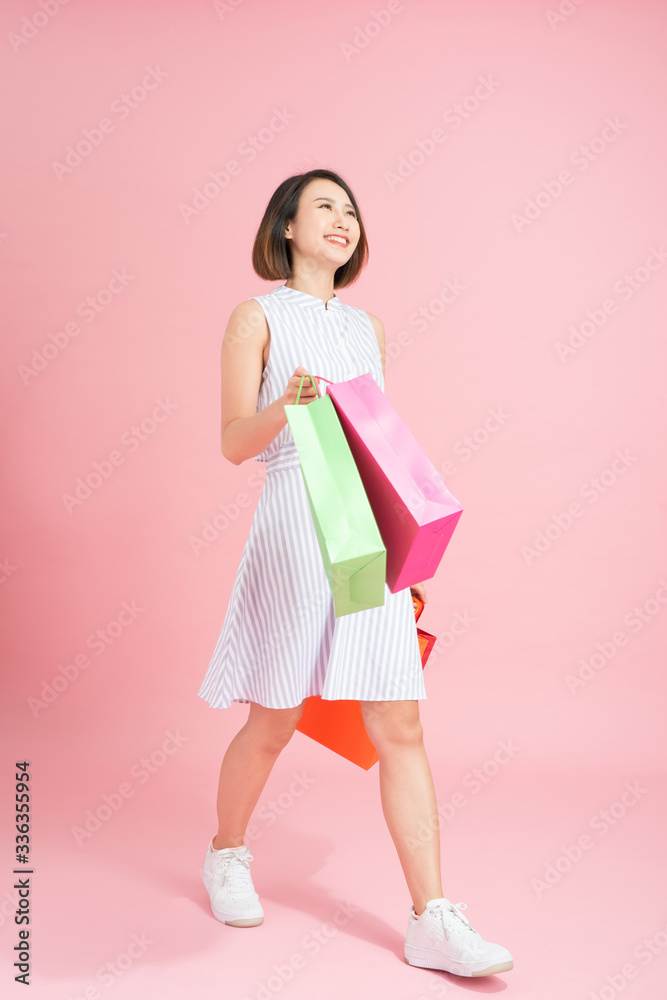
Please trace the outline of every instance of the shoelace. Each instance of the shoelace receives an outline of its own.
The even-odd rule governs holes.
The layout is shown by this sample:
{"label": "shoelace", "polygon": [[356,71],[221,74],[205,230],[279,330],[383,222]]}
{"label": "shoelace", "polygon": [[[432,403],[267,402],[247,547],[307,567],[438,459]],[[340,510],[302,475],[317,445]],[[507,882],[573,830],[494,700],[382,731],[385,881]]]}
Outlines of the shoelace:
{"label": "shoelace", "polygon": [[230,853],[218,868],[218,874],[221,885],[223,881],[229,886],[231,894],[247,895],[250,890],[248,875],[249,871],[249,861],[254,858],[246,847],[240,854]]}
{"label": "shoelace", "polygon": [[443,900],[429,907],[430,911],[434,913],[440,911],[443,917],[443,928],[444,926],[444,915],[441,910],[446,910],[460,918],[469,930],[476,934],[477,933],[470,923],[467,917],[461,911],[467,908],[466,902],[461,902],[454,904],[447,900]]}

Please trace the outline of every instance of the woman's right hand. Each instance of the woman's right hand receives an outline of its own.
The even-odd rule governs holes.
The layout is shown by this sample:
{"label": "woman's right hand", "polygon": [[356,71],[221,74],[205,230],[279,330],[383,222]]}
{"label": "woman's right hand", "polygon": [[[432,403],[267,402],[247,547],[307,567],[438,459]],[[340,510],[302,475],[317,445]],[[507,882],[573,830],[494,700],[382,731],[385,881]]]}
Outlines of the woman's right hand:
{"label": "woman's right hand", "polygon": [[299,399],[299,405],[312,402],[318,395],[309,374],[305,368],[299,366],[289,380],[283,398],[283,405],[292,405],[296,404],[297,395],[301,381],[301,377],[305,375],[305,377]]}

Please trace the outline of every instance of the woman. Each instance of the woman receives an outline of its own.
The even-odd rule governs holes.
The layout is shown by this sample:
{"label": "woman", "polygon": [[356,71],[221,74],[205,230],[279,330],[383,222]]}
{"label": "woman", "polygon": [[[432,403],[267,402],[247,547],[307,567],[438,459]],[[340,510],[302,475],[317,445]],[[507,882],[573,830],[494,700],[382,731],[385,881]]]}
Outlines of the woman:
{"label": "woman", "polygon": [[[341,302],[333,290],[351,285],[367,262],[368,250],[361,214],[349,186],[334,172],[318,169],[286,179],[272,195],[255,239],[252,266],[262,279],[286,281],[272,292],[243,301],[232,312],[222,343],[222,454],[236,466],[250,458],[267,463],[266,477],[234,584],[222,629],[199,694],[214,708],[229,707],[233,701],[250,703],[248,720],[231,742],[222,761],[217,802],[219,827],[206,852],[204,880],[216,918],[232,926],[253,926],[263,922],[263,911],[249,872],[250,851],[243,843],[247,824],[277,757],[294,732],[308,696],[360,700],[366,729],[378,753],[382,808],[414,903],[409,914],[405,954],[408,963],[474,977],[513,968],[508,950],[483,941],[457,906],[442,896],[437,804],[419,718],[418,699],[426,698],[411,593],[427,600],[423,583],[392,594],[385,583],[385,605],[335,618],[332,595],[323,565],[298,457],[283,407],[295,404],[302,375],[318,374],[332,381],[343,381],[368,371],[384,390],[384,330],[379,318]],[[309,377],[304,380],[299,405],[307,405],[318,395]],[[431,837],[417,837],[425,829],[433,832]]]}

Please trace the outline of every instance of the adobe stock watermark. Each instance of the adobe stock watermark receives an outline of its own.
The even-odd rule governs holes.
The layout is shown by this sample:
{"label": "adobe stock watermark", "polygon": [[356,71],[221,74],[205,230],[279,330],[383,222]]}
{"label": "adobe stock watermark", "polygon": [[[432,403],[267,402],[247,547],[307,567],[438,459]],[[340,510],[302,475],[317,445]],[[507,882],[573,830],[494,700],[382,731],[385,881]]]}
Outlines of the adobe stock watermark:
{"label": "adobe stock watermark", "polygon": [[111,959],[107,961],[97,969],[93,981],[84,986],[76,995],[69,993],[65,1000],[101,1000],[103,995],[100,991],[99,985],[107,989],[112,986],[129,971],[136,962],[142,958],[155,941],[149,939],[145,931],[140,933],[132,933],[129,938],[129,942],[123,951],[119,952]]}
{"label": "adobe stock watermark", "polygon": [[621,304],[629,301],[649,282],[655,273],[662,268],[667,260],[667,251],[662,246],[658,248],[650,246],[648,255],[643,262],[614,282],[612,287],[617,298],[609,296],[593,309],[586,310],[586,318],[577,325],[571,324],[568,329],[570,334],[565,341],[560,340],[555,343],[556,352],[561,361],[565,362],[585,345],[608,321],[611,316],[617,313]]}
{"label": "adobe stock watermark", "polygon": [[[467,288],[457,278],[448,279],[443,282],[439,293],[426,304],[420,306],[408,316],[408,326],[415,328],[416,333],[423,333],[443,315],[450,305],[454,303]],[[389,370],[392,363],[398,359],[405,349],[414,343],[411,331],[403,329],[396,336],[386,343],[385,352],[385,371]]]}
{"label": "adobe stock watermark", "polygon": [[[287,168],[285,175],[290,176],[297,174],[305,173],[317,167],[317,162],[310,157],[307,156],[300,159]],[[311,270],[315,270],[314,266]]]}
{"label": "adobe stock watermark", "polygon": [[[51,705],[90,667],[93,662],[87,651],[79,651],[68,661],[58,666],[57,671],[50,679],[42,682],[38,698],[30,695],[27,699],[27,705],[35,719]],[[123,601],[114,618],[92,632],[85,638],[84,647],[98,657],[103,655],[137,619],[146,610],[134,600]]]}
{"label": "adobe stock watermark", "polygon": [[19,566],[11,562],[9,557],[5,557],[0,563],[0,584],[7,582],[10,578],[18,570]]}
{"label": "adobe stock watermark", "polygon": [[561,0],[555,10],[550,8],[545,12],[545,16],[552,30],[571,17],[586,0]]}
{"label": "adobe stock watermark", "polygon": [[72,492],[62,493],[61,498],[66,510],[70,514],[87,500],[113,475],[117,468],[124,464],[128,455],[134,453],[143,443],[154,435],[160,424],[164,423],[180,406],[168,399],[156,398],[153,410],[137,424],[133,424],[120,435],[120,443],[125,452],[119,449],[114,449],[104,458],[93,461],[91,470],[76,479]]}
{"label": "adobe stock watermark", "polygon": [[341,41],[339,45],[345,62],[349,64],[355,56],[360,55],[391,23],[396,15],[402,13],[405,9],[399,0],[389,0],[385,7],[371,10],[368,20],[363,24],[355,27],[351,42]]}
{"label": "adobe stock watermark", "polygon": [[621,121],[618,115],[611,117],[607,116],[599,135],[576,148],[569,156],[568,161],[576,170],[576,174],[567,168],[561,169],[555,178],[543,181],[537,194],[526,199],[523,209],[523,214],[516,212],[511,213],[510,219],[519,234],[532,225],[550,207],[558,200],[575,181],[577,177],[587,170],[591,164],[597,161],[628,127],[628,124]]}
{"label": "adobe stock watermark", "polygon": [[[74,841],[79,847],[97,832],[116,815],[128,799],[135,795],[136,788],[131,781],[125,781],[120,784],[117,789],[102,795],[100,803],[93,809],[87,809],[81,825],[74,825],[70,828]],[[129,768],[130,777],[136,779],[136,784],[140,786],[145,785],[190,738],[177,731],[167,730],[161,746],[153,751],[147,757],[142,757]]]}
{"label": "adobe stock watermark", "polygon": [[372,744],[371,735],[368,731],[373,721],[387,714],[398,701],[415,699],[414,688],[415,683],[413,670],[404,668],[399,676],[392,679],[391,684],[381,699],[370,700],[362,697],[353,698],[350,700],[358,700],[361,706],[363,725]]}
{"label": "adobe stock watermark", "polygon": [[245,993],[241,1000],[271,1000],[285,989],[286,985],[292,982],[297,972],[305,969],[308,957],[318,955],[338,933],[341,928],[347,925],[361,908],[349,900],[339,901],[331,919],[308,932],[300,942],[302,951],[296,951],[282,963],[273,963],[272,974],[264,980],[257,980],[252,994]]}
{"label": "adobe stock watermark", "polygon": [[[235,318],[233,329],[226,329],[223,338],[222,350],[234,351],[239,347],[244,345],[248,339],[256,336],[260,333],[267,331],[268,327],[266,316],[261,306],[251,297],[242,304],[247,308],[252,304],[252,309],[248,319]],[[304,280],[317,270],[317,261],[305,260],[300,268],[298,277]],[[291,168],[295,172],[306,172],[313,167],[303,164],[296,168]]]}
{"label": "adobe stock watermark", "polygon": [[244,0],[212,0],[212,5],[220,20],[222,20],[234,11],[246,1]]}
{"label": "adobe stock watermark", "polygon": [[276,796],[264,800],[257,810],[253,819],[246,828],[245,840],[251,842],[256,841],[261,838],[266,830],[274,825],[294,804],[296,800],[301,798],[307,790],[316,784],[316,779],[307,775],[305,771],[291,773],[292,780],[288,787]]}
{"label": "adobe stock watermark", "polygon": [[38,0],[37,9],[31,14],[23,17],[18,32],[8,32],[8,39],[10,46],[15,53],[19,52],[21,48],[38,35],[57,15],[62,7],[68,4],[70,0]]}
{"label": "adobe stock watermark", "polygon": [[[39,348],[32,348],[30,362],[16,366],[18,373],[24,385],[28,385],[30,381],[47,368],[51,361],[58,357],[82,331],[80,323],[76,320],[69,320],[61,328],[47,334],[47,341]],[[92,322],[107,309],[117,296],[123,292],[129,283],[135,279],[134,275],[128,273],[125,267],[120,271],[114,269],[107,284],[93,294],[80,301],[73,312],[88,324]]]}
{"label": "adobe stock watermark", "polygon": [[634,962],[625,962],[618,971],[605,975],[605,984],[594,991],[590,991],[586,1000],[614,1000],[625,988],[628,984],[637,979],[642,969],[653,962],[654,958],[663,956],[667,947],[667,924],[649,937],[644,937],[632,952],[633,957],[639,961],[639,966]]}
{"label": "adobe stock watermark", "polygon": [[438,628],[436,634],[437,638],[428,660],[429,665],[433,663],[448,650],[478,622],[478,618],[474,616],[467,610],[455,612],[443,628]]}
{"label": "adobe stock watermark", "polygon": [[[338,578],[334,580],[333,587],[327,576],[322,584],[309,590],[307,597],[291,603],[286,609],[285,616],[274,625],[265,637],[261,638],[261,645],[253,649],[253,660],[246,670],[246,680],[250,683],[256,674],[262,675],[268,666],[275,662],[277,654],[284,650],[287,644],[295,639],[303,629],[301,618],[320,621],[327,615],[332,613],[336,595],[339,590],[347,590],[350,581]],[[277,614],[281,614],[279,608]]]}
{"label": "adobe stock watermark", "polygon": [[435,476],[430,472],[428,478],[416,483],[416,488],[411,490],[405,498],[405,502],[394,502],[394,509],[401,524],[410,516],[419,513],[424,507],[425,501],[432,499],[443,491],[440,479],[444,483],[484,448],[508,422],[512,415],[508,413],[503,404],[487,408],[487,415],[477,425],[454,442],[451,453],[460,460],[458,466],[453,458],[446,458],[437,466],[433,465]]}
{"label": "adobe stock watermark", "polygon": [[[275,662],[276,656],[292,638],[297,636],[303,627],[300,622],[303,617],[309,619],[316,616],[319,621],[323,614],[323,608],[330,607],[334,599],[332,588],[327,579],[322,586],[313,588],[305,599],[291,602],[287,610],[288,617],[278,622],[262,640],[261,648],[253,649],[254,657],[245,672],[246,682],[250,690],[256,675],[262,675],[268,664]],[[222,628],[217,642],[220,642],[223,632]],[[268,621],[265,626],[270,627]]]}
{"label": "adobe stock watermark", "polygon": [[285,106],[278,108],[274,106],[272,115],[267,124],[248,136],[238,144],[236,152],[238,159],[229,159],[220,170],[209,171],[208,178],[203,184],[193,190],[190,203],[179,202],[178,209],[183,220],[188,224],[202,212],[220,193],[228,188],[233,178],[241,174],[244,164],[249,164],[274,142],[275,138],[286,129],[288,125],[296,119],[296,115],[289,112]]}
{"label": "adobe stock watermark", "polygon": [[[272,827],[294,804],[296,800],[300,798],[316,783],[316,779],[309,776],[305,771],[291,773],[292,780],[287,788],[276,796],[263,801],[246,828],[243,841],[247,843],[256,841],[262,837],[267,828]],[[198,869],[200,879],[204,874],[204,867]],[[261,824],[255,821],[255,815],[257,820],[262,820]]]}
{"label": "adobe stock watermark", "polygon": [[[359,700],[362,710],[362,716],[371,720],[387,713],[399,701],[414,700],[415,682],[414,671],[412,667],[402,667],[400,673],[392,679],[389,687],[380,699],[367,699],[359,697],[352,700]],[[417,648],[419,657],[421,661],[421,652],[417,639]]]}
{"label": "adobe stock watermark", "polygon": [[493,74],[479,75],[475,89],[442,113],[442,120],[448,128],[436,127],[426,136],[415,140],[412,147],[407,153],[400,156],[393,170],[385,170],[383,175],[390,191],[393,191],[414,175],[417,170],[434,155],[440,145],[446,142],[452,132],[456,131],[477,112],[480,108],[500,87],[501,83],[493,78]]}
{"label": "adobe stock watermark", "polygon": [[12,891],[5,890],[2,897],[2,902],[0,902],[0,928],[4,926],[5,922],[9,919],[10,923],[14,924],[16,915],[19,910],[21,898],[19,894],[19,887],[12,885]]}
{"label": "adobe stock watermark", "polygon": [[[436,639],[428,658],[426,666],[432,669],[439,657],[443,655],[446,650],[450,650],[479,620],[466,610],[456,612],[448,621],[446,626],[434,628]],[[404,700],[412,697],[411,693],[413,689],[414,679],[413,671],[409,670],[392,682],[390,693],[386,699],[373,702],[373,712],[377,715],[386,713],[389,709],[393,700]],[[417,625],[422,628],[421,618]]]}
{"label": "adobe stock watermark", "polygon": [[411,1000],[432,1000],[433,997],[437,998],[446,996],[459,992],[458,987],[454,986],[443,979],[438,978],[437,976],[433,975],[426,988],[428,992],[422,992],[417,996],[408,998]]}
{"label": "adobe stock watermark", "polygon": [[[241,490],[232,501],[217,504],[217,513],[203,521],[199,535],[190,534],[187,539],[193,552],[198,556],[202,550],[207,549],[219,539],[227,529],[235,523],[241,514],[241,512],[249,507],[253,498]],[[261,491],[265,481],[265,477],[254,471],[248,479],[247,485],[257,493]]]}
{"label": "adobe stock watermark", "polygon": [[289,619],[281,621],[262,642],[256,654],[255,671],[262,671],[266,669],[267,665],[275,661],[276,655],[284,646],[285,642],[298,635],[303,628],[299,618],[308,618],[316,611],[321,612],[322,607],[328,607],[334,600],[334,592],[331,586],[327,584],[315,589],[309,594],[307,599],[293,603],[290,607],[290,615]]}
{"label": "adobe stock watermark", "polygon": [[[565,510],[552,514],[551,521],[544,527],[536,531],[531,545],[521,545],[520,552],[529,567],[544,556],[573,526],[576,520],[584,516],[587,510],[577,501],[573,500],[567,506]],[[580,496],[591,506],[595,504],[634,466],[638,459],[628,448],[622,449],[616,448],[615,457],[607,467],[584,483],[579,490]]]}
{"label": "adobe stock watermark", "polygon": [[507,423],[511,417],[503,404],[488,408],[486,417],[470,431],[457,440],[452,447],[452,453],[459,461],[459,465],[452,459],[447,459],[441,464],[442,474],[451,477],[459,470],[461,466],[467,463],[484,448]]}
{"label": "adobe stock watermark", "polygon": [[[617,629],[609,637],[595,643],[594,650],[578,660],[579,669],[574,673],[566,673],[565,682],[571,695],[575,695],[601,672],[614,658],[619,650],[627,645],[630,636],[622,629]],[[639,633],[661,613],[667,604],[667,578],[659,578],[659,586],[653,595],[645,599],[643,603],[635,605],[623,616],[623,624],[634,634]]]}
{"label": "adobe stock watermark", "polygon": [[67,145],[62,161],[56,160],[51,161],[51,167],[57,179],[62,182],[63,178],[73,173],[103,143],[107,136],[116,130],[117,123],[123,121],[137,108],[145,102],[150,93],[156,89],[169,75],[158,66],[154,68],[147,65],[146,72],[140,82],[134,85],[130,91],[121,93],[111,104],[110,111],[116,118],[104,117],[91,127],[82,129],[80,138],[73,144]]}
{"label": "adobe stock watermark", "polygon": [[[481,765],[473,768],[465,774],[461,783],[464,789],[472,796],[476,796],[500,773],[501,769],[511,762],[521,749],[512,739],[507,740],[498,740],[495,752],[484,760]],[[419,849],[432,840],[439,833],[439,819],[450,822],[455,816],[468,802],[470,798],[460,791],[456,791],[444,802],[438,803],[436,813],[427,823],[420,821],[416,835],[407,837],[406,842],[411,851]]]}
{"label": "adobe stock watermark", "polygon": [[585,853],[590,851],[598,841],[607,835],[649,791],[636,779],[633,783],[626,782],[623,791],[608,807],[594,814],[589,821],[588,826],[598,837],[597,841],[588,833],[582,833],[573,844],[561,847],[561,852],[554,860],[547,863],[540,877],[533,877],[530,881],[531,887],[539,898],[554,888],[582,859]]}

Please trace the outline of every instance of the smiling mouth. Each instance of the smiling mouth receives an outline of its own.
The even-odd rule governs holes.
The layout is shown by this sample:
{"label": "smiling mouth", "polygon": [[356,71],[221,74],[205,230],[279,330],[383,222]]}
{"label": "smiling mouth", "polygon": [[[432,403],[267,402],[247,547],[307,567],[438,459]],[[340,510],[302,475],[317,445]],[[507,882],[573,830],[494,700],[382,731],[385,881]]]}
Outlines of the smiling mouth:
{"label": "smiling mouth", "polygon": [[344,237],[336,237],[324,236],[325,240],[330,243],[343,247],[343,248],[349,245],[349,241]]}

